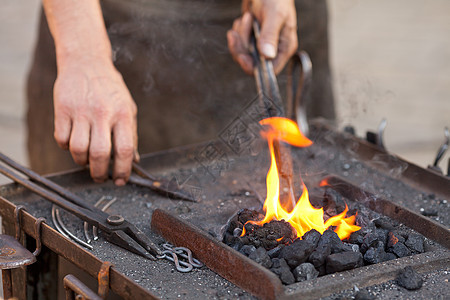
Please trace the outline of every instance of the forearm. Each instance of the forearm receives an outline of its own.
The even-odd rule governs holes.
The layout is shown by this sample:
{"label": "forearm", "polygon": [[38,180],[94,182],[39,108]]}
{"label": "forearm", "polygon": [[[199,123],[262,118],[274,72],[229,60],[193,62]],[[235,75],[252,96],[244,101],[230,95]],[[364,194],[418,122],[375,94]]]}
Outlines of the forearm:
{"label": "forearm", "polygon": [[79,60],[86,56],[97,57],[100,59],[111,59],[111,45],[106,31],[99,1],[97,0],[43,0],[44,9],[48,20],[49,27],[55,41],[58,69],[64,67],[66,61],[74,59]]}

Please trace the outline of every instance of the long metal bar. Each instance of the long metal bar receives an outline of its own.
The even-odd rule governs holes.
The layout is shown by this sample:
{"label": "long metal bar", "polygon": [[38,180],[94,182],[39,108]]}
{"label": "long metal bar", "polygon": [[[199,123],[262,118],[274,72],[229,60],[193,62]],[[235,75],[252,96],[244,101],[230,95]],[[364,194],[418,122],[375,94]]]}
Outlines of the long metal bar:
{"label": "long metal bar", "polygon": [[[84,199],[66,189],[65,189],[53,182],[31,170],[19,164],[0,152],[0,161],[4,162],[4,163],[26,175],[31,179],[36,182],[44,186],[63,197],[70,200],[70,202],[74,203],[81,207],[94,211],[96,210],[87,204]],[[11,176],[10,178],[14,180]],[[96,211],[98,212],[101,210]]]}
{"label": "long metal bar", "polygon": [[[265,106],[268,117],[275,117],[277,116],[286,117],[283,101],[282,100],[273,66],[272,61],[266,59],[258,53],[257,42],[259,38],[260,30],[258,22],[254,19],[253,26],[253,35],[250,50],[255,63],[254,74],[256,84],[261,101]],[[293,209],[296,203],[296,198],[293,186],[293,169],[292,158],[290,150],[287,146],[282,145],[278,140],[273,141],[275,155],[278,169],[281,179],[281,190],[286,186],[289,192],[281,194],[281,202],[288,210]],[[265,101],[264,97],[268,97],[270,101]]]}
{"label": "long metal bar", "polygon": [[[33,182],[20,176],[13,171],[4,167],[5,166],[0,165],[0,173],[20,184],[39,195],[70,212],[82,219],[89,222],[90,224],[98,226],[103,225],[97,220],[98,216],[89,209],[84,208],[77,205],[69,201],[57,194],[51,191],[45,189]],[[100,210],[97,210],[101,213],[100,216],[104,216],[105,222],[108,215]]]}
{"label": "long metal bar", "polygon": [[153,212],[151,223],[152,229],[174,245],[185,247],[192,249],[194,255],[208,267],[219,274],[223,277],[262,299],[275,299],[283,293],[283,287],[278,277],[273,273],[221,242],[214,239],[199,229],[188,223],[162,210],[158,209]]}

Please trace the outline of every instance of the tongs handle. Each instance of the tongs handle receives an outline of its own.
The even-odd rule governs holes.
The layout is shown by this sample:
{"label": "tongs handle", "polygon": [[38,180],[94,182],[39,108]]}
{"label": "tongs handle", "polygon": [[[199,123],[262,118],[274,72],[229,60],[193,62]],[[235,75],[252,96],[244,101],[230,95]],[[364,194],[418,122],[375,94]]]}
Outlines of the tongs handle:
{"label": "tongs handle", "polygon": [[[102,217],[106,218],[109,215],[98,209],[86,203],[81,203],[84,205],[80,205],[73,200],[77,200],[63,197],[57,191],[63,191],[63,188],[58,186],[57,190],[49,190],[36,183],[39,183],[48,188],[50,186],[57,185],[28,169],[13,161],[0,152],[0,161],[1,161],[12,168],[34,179],[35,183],[28,179],[24,178],[13,171],[0,164],[0,172],[9,178],[50,201],[55,204],[81,218],[94,226],[103,227],[99,218]],[[71,194],[68,190],[66,194]]]}
{"label": "tongs handle", "polygon": [[[272,61],[266,59],[262,56],[260,54],[257,47],[260,31],[260,27],[258,21],[254,19],[253,24],[253,34],[251,38],[250,48],[249,49],[254,61],[255,68],[254,69],[254,74],[259,96],[268,98],[272,101],[261,101],[266,105],[266,109],[268,113],[268,117],[285,116],[284,106],[282,100],[273,66]],[[274,105],[276,107],[270,107]]]}
{"label": "tongs handle", "polygon": [[295,121],[304,135],[309,136],[309,126],[307,120],[306,108],[308,104],[309,95],[311,91],[312,77],[312,63],[308,53],[302,50],[297,52],[290,60],[288,67],[287,99],[287,117]]}
{"label": "tongs handle", "polygon": [[[71,202],[79,206],[89,210],[97,212],[101,212],[101,210],[92,206],[88,204],[80,197],[66,189],[65,189],[53,182],[14,161],[7,156],[0,152],[0,161],[1,161],[12,168],[28,176],[31,180],[44,186],[50,190],[69,200]],[[5,174],[7,176],[16,181],[16,180]]]}

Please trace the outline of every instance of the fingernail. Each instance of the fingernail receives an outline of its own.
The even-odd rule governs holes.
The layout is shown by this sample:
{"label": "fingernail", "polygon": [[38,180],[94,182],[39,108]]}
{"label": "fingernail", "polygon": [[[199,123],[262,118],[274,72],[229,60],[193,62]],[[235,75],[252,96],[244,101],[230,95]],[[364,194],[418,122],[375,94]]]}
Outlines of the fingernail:
{"label": "fingernail", "polygon": [[248,11],[244,13],[243,16],[243,21],[246,22],[251,20],[248,20],[252,18],[251,17],[250,11],[249,13]]}
{"label": "fingernail", "polygon": [[114,182],[116,186],[124,186],[126,184],[125,180],[121,178],[117,178]]}
{"label": "fingernail", "polygon": [[262,48],[261,50],[263,54],[266,58],[275,58],[276,54],[276,50],[274,46],[273,45],[268,43],[264,43],[261,48]]}

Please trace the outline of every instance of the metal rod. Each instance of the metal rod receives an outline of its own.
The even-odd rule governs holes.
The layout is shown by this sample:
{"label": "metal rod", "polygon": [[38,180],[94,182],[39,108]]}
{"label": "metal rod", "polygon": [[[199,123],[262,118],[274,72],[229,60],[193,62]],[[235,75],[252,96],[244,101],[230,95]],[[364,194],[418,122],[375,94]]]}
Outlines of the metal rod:
{"label": "metal rod", "polygon": [[[9,178],[22,185],[28,189],[52,202],[53,203],[70,212],[82,219],[89,222],[93,225],[99,225],[101,224],[96,220],[98,215],[94,215],[94,212],[90,210],[73,203],[65,199],[59,195],[54,192],[47,190],[33,182],[20,176],[10,169],[5,168],[3,165],[0,165],[0,172]],[[98,213],[96,211],[95,214],[100,214],[100,216],[104,216],[106,222],[107,215],[98,208]]]}
{"label": "metal rod", "polygon": [[52,208],[52,220],[55,225],[55,226],[60,233],[67,238],[73,240],[79,244],[91,250],[93,250],[93,246],[87,243],[80,239],[70,232],[62,221],[59,211],[56,206],[57,205],[53,205]]}
{"label": "metal rod", "polygon": [[82,198],[66,189],[65,189],[53,182],[40,175],[29,169],[19,164],[8,157],[2,153],[0,153],[0,161],[28,176],[31,179],[36,182],[41,184],[56,193],[65,198],[70,200],[70,202],[74,203],[84,208],[91,209]]}
{"label": "metal rod", "polygon": [[80,281],[79,279],[74,276],[70,274],[65,276],[63,281],[64,283],[64,287],[66,291],[66,299],[78,299],[78,297],[74,297],[74,293],[82,296],[82,299],[98,300],[102,300],[102,298],[97,294]]}

